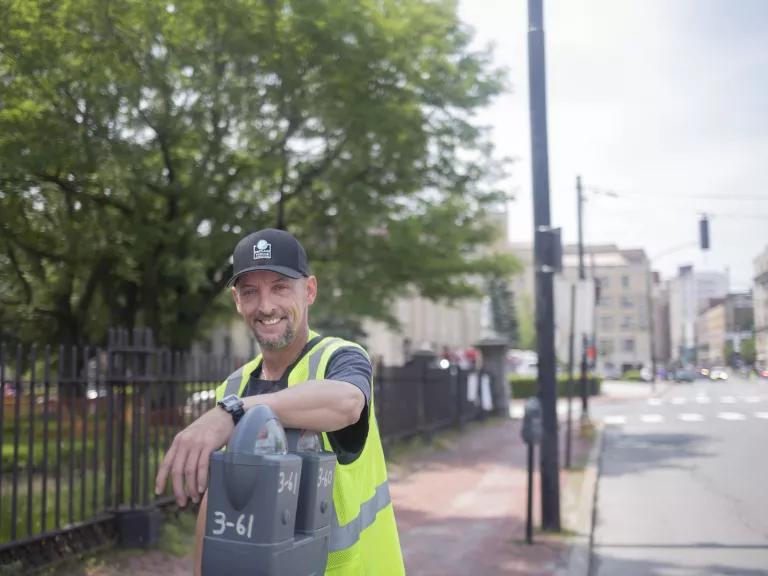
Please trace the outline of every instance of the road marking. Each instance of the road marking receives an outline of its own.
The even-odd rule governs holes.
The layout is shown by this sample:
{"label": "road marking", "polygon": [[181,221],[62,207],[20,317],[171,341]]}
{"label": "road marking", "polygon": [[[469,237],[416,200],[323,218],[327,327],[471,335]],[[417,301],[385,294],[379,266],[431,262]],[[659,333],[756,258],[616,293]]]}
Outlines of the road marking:
{"label": "road marking", "polygon": [[768,419],[768,412],[757,412],[753,415],[755,415],[755,417],[763,419]]}
{"label": "road marking", "polygon": [[704,420],[704,418],[701,414],[695,413],[682,413],[677,416],[681,421],[690,422],[699,422]]}
{"label": "road marking", "polygon": [[652,398],[647,401],[649,405],[654,406],[658,406],[662,404],[664,400],[657,398]]}
{"label": "road marking", "polygon": [[744,401],[748,403],[758,403],[762,401],[762,398],[757,396],[750,396],[744,398]]}
{"label": "road marking", "polygon": [[664,421],[663,415],[657,414],[643,414],[640,418],[642,422],[649,423],[660,423]]}
{"label": "road marking", "polygon": [[725,397],[720,397],[720,402],[722,403],[731,404],[736,403],[736,399],[732,396],[723,396]]}
{"label": "road marking", "polygon": [[727,420],[736,421],[740,420],[744,420],[747,418],[744,414],[733,412],[719,412],[717,416],[722,419]]}
{"label": "road marking", "polygon": [[676,397],[671,400],[671,403],[677,405],[681,405],[687,403],[687,399],[682,397]]}
{"label": "road marking", "polygon": [[625,424],[627,420],[626,416],[618,415],[611,416],[605,416],[602,421],[606,424]]}
{"label": "road marking", "polygon": [[696,398],[696,402],[702,404],[707,404],[711,403],[711,399],[707,396],[697,396]]}

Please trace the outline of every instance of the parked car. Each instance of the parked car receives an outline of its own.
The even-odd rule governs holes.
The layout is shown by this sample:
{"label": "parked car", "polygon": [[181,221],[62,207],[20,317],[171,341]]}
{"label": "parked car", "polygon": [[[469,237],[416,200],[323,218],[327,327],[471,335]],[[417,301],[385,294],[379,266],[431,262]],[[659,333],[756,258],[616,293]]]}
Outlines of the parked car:
{"label": "parked car", "polygon": [[694,382],[697,376],[696,372],[692,370],[683,368],[675,370],[674,375],[674,382]]}
{"label": "parked car", "polygon": [[726,381],[729,377],[728,373],[724,367],[712,367],[709,372],[709,376],[710,380],[716,381],[721,380]]}

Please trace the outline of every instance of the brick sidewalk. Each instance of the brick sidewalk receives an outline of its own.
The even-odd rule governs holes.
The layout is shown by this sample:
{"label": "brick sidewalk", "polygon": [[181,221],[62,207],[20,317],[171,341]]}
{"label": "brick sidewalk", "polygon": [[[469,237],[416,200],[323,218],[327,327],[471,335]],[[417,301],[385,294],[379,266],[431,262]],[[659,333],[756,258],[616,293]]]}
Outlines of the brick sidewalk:
{"label": "brick sidewalk", "polygon": [[[545,576],[563,572],[567,563],[569,547],[561,537],[535,534],[535,545],[524,544],[527,482],[526,469],[526,448],[520,440],[520,420],[496,419],[467,426],[463,433],[450,433],[440,438],[440,447],[426,447],[411,451],[389,467],[391,493],[395,508],[408,576],[519,575]],[[114,560],[104,557],[87,563],[80,568],[59,572],[59,576],[185,576],[192,573],[191,553],[181,558],[156,551],[118,553]],[[585,459],[590,444],[577,438],[574,443],[574,463]],[[534,526],[540,526],[538,499],[534,505]],[[535,476],[534,496],[539,492],[538,476]],[[564,494],[561,489],[561,509],[565,509]]]}
{"label": "brick sidewalk", "polygon": [[[486,575],[551,574],[566,570],[569,548],[559,537],[534,535],[535,545],[524,544],[525,531],[527,478],[526,471],[526,448],[520,441],[520,420],[495,420],[486,424],[469,428],[467,433],[456,437],[455,443],[446,450],[427,453],[424,462],[413,461],[407,466],[391,466],[391,487],[408,576]],[[585,457],[589,446],[584,440],[574,442],[574,463]],[[534,505],[534,526],[540,525],[538,499]],[[535,477],[534,496],[539,492],[538,477]]]}

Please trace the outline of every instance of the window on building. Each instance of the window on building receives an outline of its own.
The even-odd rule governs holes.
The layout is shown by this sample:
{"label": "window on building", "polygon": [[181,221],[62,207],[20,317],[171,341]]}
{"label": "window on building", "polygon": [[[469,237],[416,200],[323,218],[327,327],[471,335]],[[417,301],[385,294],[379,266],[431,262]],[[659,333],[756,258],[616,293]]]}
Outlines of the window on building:
{"label": "window on building", "polygon": [[604,277],[599,277],[598,280],[600,284],[602,290],[604,290],[610,287],[610,277],[606,276],[602,276]]}
{"label": "window on building", "polygon": [[634,301],[632,297],[628,296],[622,296],[621,299],[621,304],[623,308],[632,308],[634,305]]}
{"label": "window on building", "polygon": [[612,302],[611,297],[603,294],[602,293],[599,301],[598,304],[599,307],[607,307],[611,306]]}
{"label": "window on building", "polygon": [[631,316],[626,316],[626,315],[622,317],[621,324],[621,328],[624,329],[631,329],[633,326],[633,320]]}
{"label": "window on building", "polygon": [[621,280],[622,288],[626,289],[630,287],[630,277],[627,275],[622,275]]}
{"label": "window on building", "polygon": [[634,352],[635,350],[635,343],[634,339],[630,338],[626,339],[624,339],[622,343],[622,348],[624,352]]}
{"label": "window on building", "polygon": [[600,326],[602,330],[612,330],[614,326],[613,320],[613,316],[602,316],[600,322]]}
{"label": "window on building", "polygon": [[598,354],[603,357],[613,354],[614,350],[613,340],[608,339],[604,339],[599,341],[599,347]]}

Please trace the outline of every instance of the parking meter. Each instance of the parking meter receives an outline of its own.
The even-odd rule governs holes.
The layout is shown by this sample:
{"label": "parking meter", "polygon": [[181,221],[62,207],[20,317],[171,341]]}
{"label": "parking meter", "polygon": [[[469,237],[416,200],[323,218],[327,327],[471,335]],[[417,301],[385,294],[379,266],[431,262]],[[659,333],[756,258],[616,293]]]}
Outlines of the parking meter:
{"label": "parking meter", "polygon": [[[314,434],[289,431],[288,437],[275,415],[267,406],[259,405],[248,410],[238,423],[225,451],[213,453],[210,460],[208,500],[202,558],[202,575],[209,576],[231,573],[246,576],[322,576],[326,567],[331,525],[333,473],[336,459],[333,453],[323,452],[319,438],[311,439]],[[290,447],[289,438],[296,438]]]}
{"label": "parking meter", "polygon": [[528,445],[527,464],[527,476],[528,480],[527,499],[526,538],[526,543],[533,544],[533,514],[532,510],[533,502],[533,472],[535,464],[534,457],[534,453],[535,445],[541,443],[542,433],[542,411],[540,402],[537,397],[531,397],[525,402],[524,414],[521,432],[522,439]]}
{"label": "parking meter", "polygon": [[523,423],[521,433],[523,440],[526,444],[533,445],[541,443],[542,434],[542,411],[540,402],[537,397],[530,397],[525,403]]}

